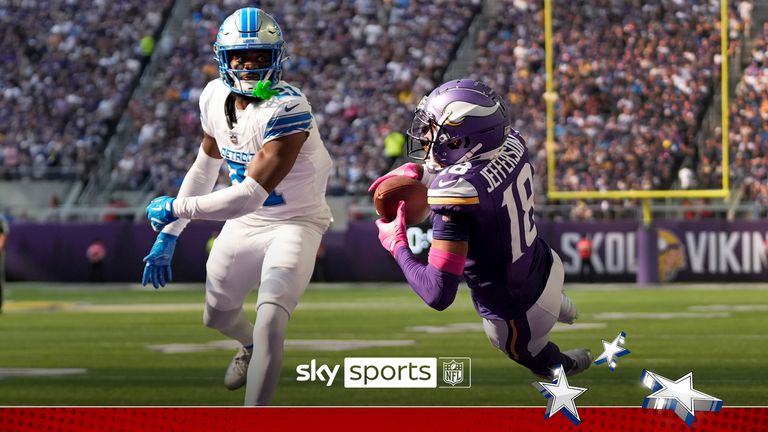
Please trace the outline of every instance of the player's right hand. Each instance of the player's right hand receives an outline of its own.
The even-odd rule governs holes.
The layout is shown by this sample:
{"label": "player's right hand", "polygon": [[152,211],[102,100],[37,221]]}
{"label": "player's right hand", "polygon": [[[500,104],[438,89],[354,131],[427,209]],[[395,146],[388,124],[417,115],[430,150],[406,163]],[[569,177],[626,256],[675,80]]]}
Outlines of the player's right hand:
{"label": "player's right hand", "polygon": [[173,213],[173,203],[176,198],[165,196],[161,196],[153,199],[146,208],[147,217],[154,231],[159,232],[168,224],[178,219]]}
{"label": "player's right hand", "polygon": [[148,255],[143,258],[145,265],[142,280],[142,285],[145,286],[151,282],[155,289],[165,285],[172,280],[171,262],[177,240],[177,236],[160,232]]}
{"label": "player's right hand", "polygon": [[417,180],[421,180],[423,172],[423,166],[419,164],[411,162],[408,162],[378,178],[372,183],[368,189],[368,192],[372,192],[384,181],[389,178],[396,176],[405,176]]}
{"label": "player's right hand", "polygon": [[399,248],[408,246],[407,232],[405,221],[405,201],[400,201],[398,205],[396,217],[393,221],[389,222],[382,218],[377,220],[375,223],[379,231],[378,237],[382,246],[394,256]]}

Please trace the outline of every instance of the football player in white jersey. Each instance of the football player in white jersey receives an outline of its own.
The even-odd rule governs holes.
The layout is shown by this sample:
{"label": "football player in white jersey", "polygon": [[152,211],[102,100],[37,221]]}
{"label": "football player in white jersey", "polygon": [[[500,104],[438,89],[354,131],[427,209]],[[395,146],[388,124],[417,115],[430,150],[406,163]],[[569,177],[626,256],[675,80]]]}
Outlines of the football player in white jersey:
{"label": "football player in white jersey", "polygon": [[[157,197],[147,206],[147,215],[154,229],[162,230],[145,261],[143,283],[163,286],[171,280],[170,264],[177,237],[191,219],[227,220],[215,242],[207,263],[205,324],[242,343],[243,347],[235,356],[225,374],[225,385],[233,391],[247,383],[245,405],[267,405],[277,385],[282,365],[283,347],[288,320],[309,282],[322,235],[330,224],[331,214],[325,199],[325,189],[331,167],[331,159],[322,142],[307,99],[298,89],[281,80],[282,66],[286,53],[281,30],[275,20],[262,10],[248,7],[237,11],[225,19],[219,30],[214,49],[221,77],[208,83],[200,98],[201,121],[204,134],[198,156],[184,179],[177,197]],[[258,286],[257,320],[251,325],[243,309],[244,298]],[[212,193],[222,161],[228,165],[232,186]]]}

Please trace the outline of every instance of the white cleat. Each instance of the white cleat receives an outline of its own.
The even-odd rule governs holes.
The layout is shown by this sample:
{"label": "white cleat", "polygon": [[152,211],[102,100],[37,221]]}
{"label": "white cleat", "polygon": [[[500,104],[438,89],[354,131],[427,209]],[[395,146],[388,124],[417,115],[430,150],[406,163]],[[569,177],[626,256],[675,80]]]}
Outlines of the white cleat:
{"label": "white cleat", "polygon": [[561,292],[561,302],[559,314],[558,319],[559,322],[567,324],[573,324],[576,319],[578,318],[578,314],[574,303],[568,296]]}
{"label": "white cleat", "polygon": [[224,385],[230,390],[235,390],[245,385],[246,384],[248,367],[252,354],[252,348],[250,349],[243,347],[236,354],[229,365],[225,374],[224,381]]}
{"label": "white cleat", "polygon": [[592,363],[593,358],[589,349],[582,348],[578,349],[573,349],[562,353],[574,361],[573,367],[566,372],[566,376],[571,376],[582,372],[589,368]]}

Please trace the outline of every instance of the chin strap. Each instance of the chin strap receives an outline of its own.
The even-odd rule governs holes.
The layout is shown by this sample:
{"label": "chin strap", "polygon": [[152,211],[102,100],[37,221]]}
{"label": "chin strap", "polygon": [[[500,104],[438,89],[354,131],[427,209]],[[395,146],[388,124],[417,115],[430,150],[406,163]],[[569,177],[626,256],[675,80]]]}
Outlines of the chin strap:
{"label": "chin strap", "polygon": [[272,84],[271,80],[267,79],[258,81],[251,92],[251,96],[264,100],[267,100],[280,93],[278,91],[271,89]]}

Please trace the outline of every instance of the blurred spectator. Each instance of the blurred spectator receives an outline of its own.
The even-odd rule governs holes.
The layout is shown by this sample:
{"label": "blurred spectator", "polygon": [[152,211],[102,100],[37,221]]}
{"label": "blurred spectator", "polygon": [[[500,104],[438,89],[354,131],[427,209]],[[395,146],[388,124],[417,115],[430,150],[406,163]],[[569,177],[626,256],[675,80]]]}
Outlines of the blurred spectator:
{"label": "blurred spectator", "polygon": [[577,248],[581,263],[580,273],[581,277],[584,282],[590,282],[594,281],[594,268],[592,264],[592,242],[588,235],[585,232],[577,243]]}
{"label": "blurred spectator", "polygon": [[92,282],[104,282],[103,262],[106,256],[106,247],[99,239],[95,239],[88,247],[86,251],[86,257],[90,265],[90,273],[89,280]]}
{"label": "blurred spectator", "polygon": [[141,39],[140,44],[141,55],[146,58],[150,58],[154,51],[155,45],[155,41],[154,37],[150,34],[148,34]]}
{"label": "blurred spectator", "polygon": [[206,248],[206,254],[209,255],[214,245],[214,243],[216,239],[219,235],[219,231],[214,231],[209,238],[206,243],[205,250]]}
{"label": "blurred spectator", "polygon": [[387,170],[391,170],[396,166],[398,161],[403,157],[406,143],[406,137],[402,132],[394,131],[384,136],[384,153],[389,163]]}
{"label": "blurred spectator", "polygon": [[7,220],[4,215],[0,212],[0,313],[2,312],[3,298],[3,288],[5,284],[5,251],[7,243],[8,236],[10,231],[9,226]]}
{"label": "blurred spectator", "polygon": [[571,208],[570,215],[570,219],[573,221],[593,221],[593,213],[592,209],[588,206],[584,200],[579,200],[574,207]]}
{"label": "blurred spectator", "polygon": [[[124,220],[130,220],[133,218],[114,212],[107,211],[104,213],[103,222],[114,222]],[[123,199],[112,198],[108,205],[108,209],[123,209],[128,207],[128,205]]]}

